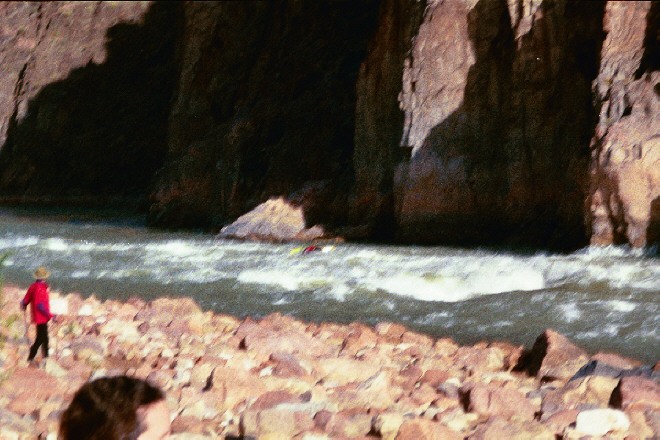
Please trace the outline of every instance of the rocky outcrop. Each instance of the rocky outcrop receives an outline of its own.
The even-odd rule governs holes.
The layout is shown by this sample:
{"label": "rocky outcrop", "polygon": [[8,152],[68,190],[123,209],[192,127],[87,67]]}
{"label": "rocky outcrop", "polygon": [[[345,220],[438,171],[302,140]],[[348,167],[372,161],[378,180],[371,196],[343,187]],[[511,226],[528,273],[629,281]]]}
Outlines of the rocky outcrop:
{"label": "rocky outcrop", "polygon": [[354,132],[355,86],[360,64],[366,55],[367,43],[375,31],[377,0],[326,2],[279,0],[270,2],[189,2],[185,8],[185,32],[180,50],[183,55],[181,75],[170,121],[168,163],[160,173],[156,191],[152,194],[149,218],[154,225],[174,226],[223,225],[272,197],[287,196],[312,183],[327,186],[329,197],[306,211],[311,227],[321,219],[326,226],[345,222]]}
{"label": "rocky outcrop", "polygon": [[660,20],[660,5],[656,2],[634,2],[630,3],[608,2],[604,23],[607,35],[602,52],[599,73],[594,85],[595,100],[600,111],[598,124],[592,141],[591,182],[589,197],[589,210],[592,244],[628,243],[638,247],[658,240],[660,187],[660,74],[658,63],[660,52],[658,48],[658,24]]}
{"label": "rocky outcrop", "polygon": [[402,144],[412,149],[409,162],[399,166],[395,182],[396,206],[400,235],[408,240],[483,242],[521,240],[529,243],[576,246],[586,239],[582,230],[584,200],[587,192],[588,140],[592,132],[595,114],[591,106],[591,83],[598,71],[598,55],[602,42],[602,3],[549,2],[453,1],[430,3],[403,72],[402,107],[405,113]]}
{"label": "rocky outcrop", "polygon": [[[109,375],[126,374],[146,379],[164,389],[173,418],[171,439],[257,438],[262,439],[491,439],[575,439],[593,435],[611,438],[654,438],[658,433],[656,424],[660,389],[657,378],[629,376],[617,377],[590,375],[577,379],[514,368],[523,348],[500,342],[481,342],[472,346],[460,346],[448,338],[437,339],[413,332],[399,324],[382,322],[373,327],[357,323],[346,325],[304,322],[275,313],[258,320],[204,312],[193,300],[164,298],[148,302],[133,298],[123,303],[110,300],[102,302],[93,297],[52,294],[68,302],[68,313],[50,326],[51,356],[36,369],[25,365],[28,348],[18,302],[25,290],[7,286],[2,297],[6,302],[0,310],[0,368],[0,438],[55,438],[59,417],[78,387],[88,380]],[[547,329],[529,352],[545,370],[548,364],[556,373],[560,359],[574,365],[590,358],[557,333]],[[633,365],[637,362],[611,354],[594,355],[591,360],[605,356],[616,365]],[[566,353],[557,353],[563,347],[570,348]]]}
{"label": "rocky outcrop", "polygon": [[62,202],[73,198],[104,199],[109,197],[144,198],[154,173],[163,163],[169,108],[176,72],[174,50],[180,28],[180,6],[176,4],[161,4],[110,2],[7,2],[0,5],[0,54],[3,70],[0,80],[0,186],[2,196],[29,199],[49,199]]}
{"label": "rocky outcrop", "polygon": [[629,244],[640,247],[651,244],[660,236],[658,186],[658,3],[649,1],[631,2],[547,0],[418,0],[306,2],[279,0],[275,1],[147,3],[86,2],[2,3],[0,53],[5,74],[0,81],[0,195],[3,199],[112,197],[141,199],[151,226],[220,228],[273,197],[303,206],[306,228],[319,224],[331,232],[353,238],[411,243],[505,244],[572,249],[586,245]]}
{"label": "rocky outcrop", "polygon": [[381,1],[377,33],[370,43],[366,57],[360,67],[357,84],[357,99],[355,111],[355,131],[353,161],[355,183],[353,187],[349,205],[349,224],[364,226],[358,233],[377,238],[391,239],[395,229],[393,194],[394,173],[397,165],[410,152],[399,145],[403,123],[403,114],[400,109],[399,98],[402,82],[401,71],[411,46],[411,42],[418,30],[424,11],[424,3],[412,0]]}

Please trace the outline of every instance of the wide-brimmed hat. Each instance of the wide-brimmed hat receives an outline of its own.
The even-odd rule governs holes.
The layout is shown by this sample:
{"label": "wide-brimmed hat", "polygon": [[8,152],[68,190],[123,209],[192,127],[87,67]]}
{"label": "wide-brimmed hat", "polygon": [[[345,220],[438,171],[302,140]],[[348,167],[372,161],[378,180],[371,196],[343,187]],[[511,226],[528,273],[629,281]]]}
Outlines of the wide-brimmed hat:
{"label": "wide-brimmed hat", "polygon": [[41,266],[36,269],[34,273],[34,278],[37,279],[45,279],[49,277],[50,273],[45,267]]}

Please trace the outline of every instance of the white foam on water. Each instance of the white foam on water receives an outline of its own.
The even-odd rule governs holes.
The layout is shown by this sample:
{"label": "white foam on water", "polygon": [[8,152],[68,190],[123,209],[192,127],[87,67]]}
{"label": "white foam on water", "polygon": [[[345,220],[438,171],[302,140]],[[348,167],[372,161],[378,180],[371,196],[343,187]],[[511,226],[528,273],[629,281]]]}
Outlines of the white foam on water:
{"label": "white foam on water", "polygon": [[582,315],[582,313],[576,303],[566,303],[564,304],[557,305],[557,307],[561,313],[564,320],[569,323],[574,322],[580,319]]}
{"label": "white foam on water", "polygon": [[631,312],[636,309],[637,305],[634,302],[621,300],[610,300],[605,302],[606,307],[613,311],[618,312],[622,312],[627,313]]}
{"label": "white foam on water", "polygon": [[84,252],[111,252],[122,253],[137,250],[142,248],[139,244],[119,243],[101,243],[86,241],[82,241],[84,242],[77,243],[73,246],[78,250]]}
{"label": "white foam on water", "polygon": [[189,256],[198,252],[197,247],[183,240],[172,240],[159,243],[149,244],[144,247],[149,252],[161,255],[165,258],[169,256],[179,256],[177,257]]}
{"label": "white foam on water", "polygon": [[188,270],[178,275],[177,278],[180,281],[184,281],[192,283],[206,283],[218,281],[224,279],[231,278],[229,277],[233,276],[228,273],[223,271],[219,271],[213,268],[207,267],[197,267],[195,270]]}
{"label": "white foam on water", "polygon": [[292,302],[291,300],[284,297],[283,297],[273,302],[273,305],[279,306],[280,305],[286,305],[291,303]]}
{"label": "white foam on water", "polygon": [[462,280],[454,277],[440,277],[433,279],[407,274],[400,274],[395,276],[376,278],[371,279],[363,286],[370,290],[382,290],[394,294],[413,298],[424,301],[433,301],[454,302],[466,300],[473,296],[473,292],[468,288]]}
{"label": "white foam on water", "polygon": [[453,318],[449,312],[443,311],[445,312],[436,312],[430,313],[426,315],[415,320],[415,324],[425,325],[429,325],[448,324],[453,322]]}
{"label": "white foam on water", "polygon": [[29,236],[25,237],[19,236],[13,237],[0,239],[0,249],[12,249],[33,246],[39,244],[39,238],[34,236]]}
{"label": "white foam on water", "polygon": [[54,238],[50,238],[43,240],[43,247],[51,251],[61,252],[69,250],[70,247],[66,240],[61,238],[55,237]]}
{"label": "white foam on water", "polygon": [[339,301],[344,301],[347,295],[351,294],[353,290],[344,282],[333,282],[329,293],[332,297]]}
{"label": "white foam on water", "polygon": [[618,337],[620,329],[619,325],[613,323],[609,323],[598,327],[598,329],[580,332],[575,335],[576,339],[593,339],[605,336],[610,337]]}
{"label": "white foam on water", "polygon": [[391,276],[386,276],[381,273],[371,275],[364,283],[363,287],[372,290],[381,290],[397,295],[411,297],[419,300],[426,301],[457,302],[480,296],[516,291],[531,291],[543,289],[545,285],[543,274],[539,271],[532,269],[514,269],[507,271],[500,270],[496,271],[491,269],[478,271],[472,268],[471,272],[461,274],[460,276],[426,273],[419,275],[404,273]]}
{"label": "white foam on water", "polygon": [[544,275],[539,271],[531,269],[514,269],[507,271],[500,271],[492,273],[479,273],[473,277],[470,281],[474,291],[481,294],[492,294],[516,291],[527,291],[540,290],[545,287]]}
{"label": "white foam on water", "polygon": [[77,279],[79,279],[86,278],[90,276],[91,272],[88,270],[80,270],[72,272],[69,276],[72,278]]}
{"label": "white foam on water", "polygon": [[241,283],[252,284],[258,284],[272,286],[278,286],[286,290],[291,291],[299,290],[304,288],[315,289],[328,286],[331,282],[330,280],[318,277],[302,276],[296,276],[286,272],[272,270],[268,271],[258,270],[244,270],[237,276],[237,281]]}

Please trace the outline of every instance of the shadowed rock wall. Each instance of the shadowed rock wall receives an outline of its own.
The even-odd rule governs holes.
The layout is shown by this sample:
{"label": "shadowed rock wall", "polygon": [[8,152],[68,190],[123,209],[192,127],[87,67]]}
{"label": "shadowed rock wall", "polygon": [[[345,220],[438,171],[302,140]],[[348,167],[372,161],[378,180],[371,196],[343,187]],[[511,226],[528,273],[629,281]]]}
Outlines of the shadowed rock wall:
{"label": "shadowed rock wall", "polygon": [[397,219],[400,239],[405,241],[452,242],[473,244],[505,242],[556,247],[575,247],[586,243],[583,206],[587,191],[588,143],[595,124],[595,114],[591,104],[591,83],[598,71],[600,48],[603,40],[602,21],[604,2],[529,1],[514,3],[483,0],[477,2],[459,1],[430,3],[403,72],[402,108],[406,112],[402,143],[412,149],[410,162],[400,164],[395,182]]}
{"label": "shadowed rock wall", "polygon": [[501,244],[572,249],[591,244],[629,243],[641,247],[658,237],[658,2],[581,2],[562,0],[427,0],[308,1],[278,0],[230,2],[57,2],[0,4],[0,62],[0,198],[22,200],[44,199],[69,202],[78,198],[141,199],[151,225],[166,227],[219,228],[274,196],[303,208],[308,227],[316,224],[348,238],[422,243]]}
{"label": "shadowed rock wall", "polygon": [[310,224],[321,218],[326,225],[346,222],[345,202],[349,189],[354,132],[355,86],[359,65],[366,55],[367,44],[375,29],[378,2],[373,0],[356,2],[348,0],[330,2],[280,0],[265,2],[187,3],[185,10],[185,31],[182,49],[184,55],[177,99],[170,120],[169,153],[167,166],[160,172],[158,189],[153,193],[149,219],[153,224],[180,227],[203,225],[222,226],[272,196],[288,196],[299,190],[318,200],[305,210]]}
{"label": "shadowed rock wall", "polygon": [[5,198],[13,197],[25,200],[48,200],[61,203],[74,199],[145,198],[154,173],[163,164],[170,104],[177,74],[176,67],[175,46],[181,26],[181,7],[179,3],[116,2],[5,2],[0,5],[1,36],[0,53],[3,71],[0,88],[0,191]]}

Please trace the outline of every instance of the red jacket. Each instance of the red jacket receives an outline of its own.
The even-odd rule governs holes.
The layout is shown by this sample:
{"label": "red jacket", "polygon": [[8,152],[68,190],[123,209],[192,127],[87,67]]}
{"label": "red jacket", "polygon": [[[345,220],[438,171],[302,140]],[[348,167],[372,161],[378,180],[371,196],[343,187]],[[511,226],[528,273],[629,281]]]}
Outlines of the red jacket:
{"label": "red jacket", "polygon": [[35,324],[46,324],[54,315],[50,314],[48,284],[42,280],[37,280],[29,287],[25,296],[21,303],[25,307],[29,304],[31,304],[32,320]]}

